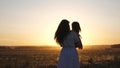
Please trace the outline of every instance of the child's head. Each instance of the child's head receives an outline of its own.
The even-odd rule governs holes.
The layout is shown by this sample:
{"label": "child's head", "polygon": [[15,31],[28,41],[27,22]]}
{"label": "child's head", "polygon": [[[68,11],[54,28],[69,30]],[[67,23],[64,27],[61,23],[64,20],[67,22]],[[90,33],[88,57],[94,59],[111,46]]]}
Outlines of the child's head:
{"label": "child's head", "polygon": [[73,22],[72,25],[72,30],[73,30],[78,33],[82,30],[81,29],[80,26],[78,22]]}

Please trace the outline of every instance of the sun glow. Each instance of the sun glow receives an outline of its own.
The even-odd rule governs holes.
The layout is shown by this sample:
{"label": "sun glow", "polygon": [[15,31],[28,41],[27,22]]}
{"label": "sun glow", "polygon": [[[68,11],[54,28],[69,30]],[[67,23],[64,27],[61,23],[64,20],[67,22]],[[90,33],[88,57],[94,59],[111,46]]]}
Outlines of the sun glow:
{"label": "sun glow", "polygon": [[1,0],[0,3],[0,28],[1,26],[0,33],[0,45],[54,45],[56,46],[57,45],[54,39],[54,34],[59,24],[62,19],[66,19],[70,21],[70,26],[73,21],[78,21],[80,24],[82,31],[81,33],[83,45],[88,45],[105,44],[109,44],[120,43],[120,29],[119,31],[120,27],[119,28],[120,22],[119,24],[120,18],[119,20],[120,14],[119,15],[120,10],[119,5],[120,7],[119,1],[105,1],[103,2],[102,0],[96,1],[91,0],[93,1],[73,0],[68,1],[70,2],[63,0],[57,0],[53,1],[45,0],[39,0],[35,1],[33,0],[29,1],[19,0],[21,1],[16,0],[12,2],[12,1]]}

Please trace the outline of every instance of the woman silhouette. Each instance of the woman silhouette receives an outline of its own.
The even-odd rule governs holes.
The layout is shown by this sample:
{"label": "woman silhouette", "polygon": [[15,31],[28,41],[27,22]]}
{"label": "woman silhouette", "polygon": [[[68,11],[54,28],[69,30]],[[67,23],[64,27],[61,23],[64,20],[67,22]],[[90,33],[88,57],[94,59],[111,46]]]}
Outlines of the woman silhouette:
{"label": "woman silhouette", "polygon": [[74,30],[70,31],[69,23],[70,22],[64,19],[60,22],[60,23],[56,31],[54,38],[56,41],[62,48],[59,59],[58,63],[57,68],[80,68],[80,65],[78,56],[76,48],[77,45],[80,49],[79,45],[80,47],[80,42],[81,42],[78,35]]}

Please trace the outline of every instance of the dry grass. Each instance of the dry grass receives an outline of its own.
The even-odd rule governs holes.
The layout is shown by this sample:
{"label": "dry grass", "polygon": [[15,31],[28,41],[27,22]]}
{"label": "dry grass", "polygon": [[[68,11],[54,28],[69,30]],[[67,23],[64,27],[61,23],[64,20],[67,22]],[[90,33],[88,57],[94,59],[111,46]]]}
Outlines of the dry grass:
{"label": "dry grass", "polygon": [[[4,48],[0,48],[0,68],[57,68],[57,64],[58,58],[59,56],[60,48],[54,47],[56,48],[50,47],[22,47],[12,48],[6,47]],[[84,50],[80,50],[78,51],[79,55],[81,68],[120,68],[120,50],[112,49],[107,46],[108,47],[103,47],[102,45],[100,49],[100,45],[98,49],[97,45],[96,48],[94,47],[85,48]]]}

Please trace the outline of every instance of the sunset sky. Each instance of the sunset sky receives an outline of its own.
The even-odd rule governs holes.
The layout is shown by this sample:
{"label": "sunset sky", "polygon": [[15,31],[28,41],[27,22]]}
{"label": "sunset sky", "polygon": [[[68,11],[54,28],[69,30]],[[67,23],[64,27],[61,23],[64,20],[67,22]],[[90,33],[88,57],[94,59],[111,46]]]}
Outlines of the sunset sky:
{"label": "sunset sky", "polygon": [[79,22],[81,26],[82,32],[80,33],[82,37],[82,41],[84,45],[92,45],[111,44],[116,44],[120,43],[120,0],[0,0],[0,45],[56,45],[56,43],[54,40],[54,34],[58,26],[58,25],[62,19],[66,19],[70,21],[70,26],[73,21],[77,21]]}

